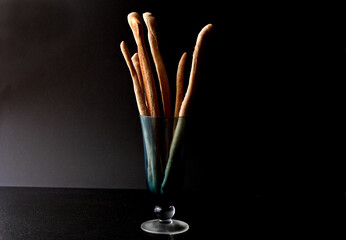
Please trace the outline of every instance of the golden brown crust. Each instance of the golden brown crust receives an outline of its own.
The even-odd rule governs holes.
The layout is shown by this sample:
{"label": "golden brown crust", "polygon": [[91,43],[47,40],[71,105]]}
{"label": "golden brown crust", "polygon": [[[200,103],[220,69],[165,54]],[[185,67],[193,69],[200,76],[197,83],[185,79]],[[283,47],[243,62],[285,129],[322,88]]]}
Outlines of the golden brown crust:
{"label": "golden brown crust", "polygon": [[212,28],[212,24],[208,24],[202,29],[198,35],[193,55],[192,64],[190,73],[189,80],[188,88],[183,101],[182,104],[179,114],[179,116],[186,116],[188,113],[191,104],[191,100],[194,94],[196,87],[196,74],[198,71],[199,64],[201,56],[201,50],[203,46],[206,35],[210,32]]}
{"label": "golden brown crust", "polygon": [[156,89],[153,74],[151,70],[150,62],[145,46],[143,30],[143,25],[140,17],[138,13],[133,12],[128,15],[128,22],[132,30],[138,49],[138,53],[143,80],[143,83],[149,111],[151,116],[159,116],[159,110],[158,106]]}
{"label": "golden brown crust", "polygon": [[161,55],[159,49],[158,41],[155,26],[156,28],[156,22],[155,18],[151,13],[147,12],[143,14],[143,18],[148,30],[148,38],[152,56],[155,64],[156,70],[158,76],[162,98],[163,108],[165,117],[170,117],[172,113],[171,114],[171,109],[170,90],[168,78],[165,66]]}
{"label": "golden brown crust", "polygon": [[133,85],[136,99],[140,115],[147,116],[149,115],[149,112],[145,103],[143,92],[138,79],[137,73],[131,59],[129,51],[124,41],[122,41],[120,45],[121,51],[124,57],[128,67],[133,81]]}
{"label": "golden brown crust", "polygon": [[183,99],[184,95],[184,74],[187,58],[187,53],[185,52],[182,56],[179,62],[177,71],[176,80],[176,94],[175,109],[174,116],[177,117],[179,116],[179,113]]}
{"label": "golden brown crust", "polygon": [[137,74],[138,79],[139,83],[140,86],[144,96],[146,102],[145,91],[143,81],[142,75],[140,67],[139,56],[138,58],[138,53],[135,53],[132,57],[131,59]]}

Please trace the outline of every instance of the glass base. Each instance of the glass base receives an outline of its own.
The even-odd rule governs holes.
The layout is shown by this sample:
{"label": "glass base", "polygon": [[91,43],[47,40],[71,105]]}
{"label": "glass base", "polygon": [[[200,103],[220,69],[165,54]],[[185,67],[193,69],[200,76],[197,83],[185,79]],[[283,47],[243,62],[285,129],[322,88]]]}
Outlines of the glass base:
{"label": "glass base", "polygon": [[153,219],[155,220],[150,220],[145,222],[141,224],[141,229],[146,232],[153,234],[158,234],[171,235],[178,234],[186,232],[189,228],[189,225],[183,221],[172,219],[170,223],[162,223],[157,219]]}

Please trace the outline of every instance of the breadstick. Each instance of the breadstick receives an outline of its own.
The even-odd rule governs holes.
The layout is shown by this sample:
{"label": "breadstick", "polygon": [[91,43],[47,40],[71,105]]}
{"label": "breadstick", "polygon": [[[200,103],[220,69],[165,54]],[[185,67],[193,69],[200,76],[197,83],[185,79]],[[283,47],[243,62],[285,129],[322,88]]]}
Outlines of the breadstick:
{"label": "breadstick", "polygon": [[[135,53],[132,57],[131,59],[137,74],[138,79],[139,83],[140,86],[143,93],[144,94],[145,92],[143,84],[143,80],[142,75],[140,68],[140,64],[139,60],[138,53]],[[145,94],[144,97],[145,99]]]}
{"label": "breadstick", "polygon": [[177,117],[179,116],[179,113],[183,99],[184,95],[184,88],[183,90],[184,84],[184,74],[187,57],[187,53],[185,52],[182,56],[179,62],[177,71],[176,80],[176,94],[175,109],[174,116]]}
{"label": "breadstick", "polygon": [[151,13],[147,12],[143,14],[143,18],[148,30],[148,38],[152,56],[155,64],[156,70],[158,76],[160,87],[162,98],[163,108],[165,117],[170,117],[171,115],[171,110],[170,91],[168,78],[164,63],[159,50],[158,40],[155,27],[157,26],[155,18]]}
{"label": "breadstick", "polygon": [[191,104],[191,100],[194,94],[196,87],[196,74],[198,71],[199,64],[201,56],[201,48],[203,47],[204,39],[205,41],[205,36],[210,32],[212,28],[212,24],[208,24],[202,29],[198,35],[196,43],[194,50],[191,69],[190,73],[189,80],[188,88],[183,101],[182,104],[179,114],[179,116],[186,116],[189,110]]}
{"label": "breadstick", "polygon": [[151,70],[150,62],[145,46],[143,31],[143,25],[140,17],[138,13],[133,12],[128,15],[128,22],[132,31],[138,48],[138,52],[140,64],[143,80],[145,92],[146,97],[148,105],[148,109],[151,116],[159,116],[159,110],[158,106],[156,89],[153,74]]}
{"label": "breadstick", "polygon": [[132,62],[131,59],[129,51],[124,41],[122,41],[120,45],[121,50],[127,64],[130,71],[131,76],[133,81],[133,85],[135,93],[137,104],[139,111],[140,115],[147,116],[149,115],[149,113],[145,103],[145,101],[142,90],[139,83],[137,74]]}

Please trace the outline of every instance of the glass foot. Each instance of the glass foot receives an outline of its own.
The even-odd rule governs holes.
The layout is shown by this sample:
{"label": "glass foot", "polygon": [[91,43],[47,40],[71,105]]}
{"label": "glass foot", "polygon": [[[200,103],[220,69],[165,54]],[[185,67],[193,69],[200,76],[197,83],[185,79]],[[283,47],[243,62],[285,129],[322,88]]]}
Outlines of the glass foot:
{"label": "glass foot", "polygon": [[141,224],[141,229],[146,232],[153,234],[158,234],[171,235],[178,234],[186,232],[189,228],[188,224],[182,221],[173,219],[168,223],[163,223],[158,219],[153,219],[155,220],[150,220],[145,222]]}

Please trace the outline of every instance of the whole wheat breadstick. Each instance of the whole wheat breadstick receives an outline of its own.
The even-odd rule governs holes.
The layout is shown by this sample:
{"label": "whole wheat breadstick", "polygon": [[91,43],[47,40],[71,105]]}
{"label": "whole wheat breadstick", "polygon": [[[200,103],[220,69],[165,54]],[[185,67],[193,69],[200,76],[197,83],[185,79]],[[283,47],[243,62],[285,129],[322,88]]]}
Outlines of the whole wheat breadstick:
{"label": "whole wheat breadstick", "polygon": [[144,95],[144,99],[145,98],[145,94],[144,94],[145,92],[143,84],[143,80],[142,75],[140,68],[140,64],[139,60],[138,53],[135,53],[132,57],[131,59],[137,74],[138,79],[139,83],[139,84]]}
{"label": "whole wheat breadstick", "polygon": [[177,117],[179,116],[179,113],[183,99],[184,95],[184,74],[187,57],[187,53],[185,52],[182,56],[179,62],[177,71],[176,80],[176,94],[175,109],[174,116]]}
{"label": "whole wheat breadstick", "polygon": [[191,69],[190,73],[189,80],[188,88],[183,101],[182,104],[179,114],[179,116],[186,116],[190,107],[191,103],[191,100],[194,94],[196,87],[196,74],[198,71],[199,64],[201,56],[201,48],[203,47],[204,39],[205,41],[205,36],[210,32],[212,28],[212,24],[208,24],[202,29],[198,35],[195,46],[193,56]]}
{"label": "whole wheat breadstick", "polygon": [[122,41],[120,45],[121,50],[126,62],[128,67],[130,71],[131,76],[133,81],[133,85],[136,98],[137,104],[139,111],[140,115],[147,116],[149,115],[149,112],[146,106],[144,96],[141,88],[139,83],[137,74],[132,62],[129,51],[124,41]]}
{"label": "whole wheat breadstick", "polygon": [[165,66],[159,50],[158,40],[155,27],[157,26],[155,18],[151,13],[147,12],[143,14],[143,18],[148,30],[148,38],[152,56],[155,64],[156,70],[158,76],[162,98],[163,108],[165,117],[170,117],[172,113],[171,114],[171,109],[170,90],[169,83]]}
{"label": "whole wheat breadstick", "polygon": [[156,89],[153,74],[151,69],[150,62],[145,46],[143,31],[143,25],[140,17],[138,13],[133,12],[128,15],[128,22],[132,31],[138,48],[138,52],[140,64],[143,80],[145,92],[146,97],[149,111],[151,116],[159,116],[159,110],[158,106]]}

